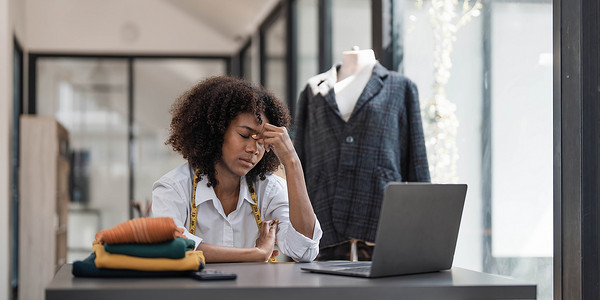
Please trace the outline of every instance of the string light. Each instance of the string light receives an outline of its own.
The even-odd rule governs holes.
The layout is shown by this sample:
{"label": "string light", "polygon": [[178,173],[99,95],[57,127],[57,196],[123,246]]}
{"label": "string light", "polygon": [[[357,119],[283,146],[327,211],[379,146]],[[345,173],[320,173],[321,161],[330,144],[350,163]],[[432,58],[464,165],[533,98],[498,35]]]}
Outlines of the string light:
{"label": "string light", "polygon": [[[482,7],[481,0],[477,0],[471,5],[472,1],[464,0],[461,5],[458,0],[432,0],[428,11],[433,31],[434,43],[433,55],[434,81],[432,86],[433,94],[429,101],[424,104],[422,108],[425,143],[428,150],[428,159],[432,182],[441,183],[458,183],[457,166],[458,157],[457,138],[459,121],[456,115],[456,105],[447,98],[445,88],[451,75],[452,64],[451,55],[458,30],[480,14]],[[416,0],[415,5],[418,9],[423,7],[423,0]],[[458,21],[455,21],[459,15],[456,11],[460,4],[462,9]]]}

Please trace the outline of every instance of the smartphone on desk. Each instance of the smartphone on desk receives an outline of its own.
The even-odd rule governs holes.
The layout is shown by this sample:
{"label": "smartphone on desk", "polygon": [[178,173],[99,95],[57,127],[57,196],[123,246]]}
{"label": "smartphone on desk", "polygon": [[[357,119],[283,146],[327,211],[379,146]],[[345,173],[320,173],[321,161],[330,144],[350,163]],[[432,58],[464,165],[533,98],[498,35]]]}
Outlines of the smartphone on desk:
{"label": "smartphone on desk", "polygon": [[232,280],[237,278],[237,274],[233,273],[226,273],[218,270],[212,269],[204,269],[204,270],[191,273],[191,277],[200,280]]}

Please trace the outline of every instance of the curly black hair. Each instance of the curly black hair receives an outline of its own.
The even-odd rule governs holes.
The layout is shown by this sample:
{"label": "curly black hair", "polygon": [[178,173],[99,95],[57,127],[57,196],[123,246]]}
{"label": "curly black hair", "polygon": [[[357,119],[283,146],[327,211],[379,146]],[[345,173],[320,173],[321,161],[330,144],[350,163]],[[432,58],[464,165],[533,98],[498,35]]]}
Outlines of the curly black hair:
{"label": "curly black hair", "polygon": [[[290,115],[286,106],[269,91],[263,87],[254,85],[246,80],[228,76],[217,76],[201,81],[177,99],[171,108],[172,118],[169,131],[169,137],[165,143],[172,146],[173,150],[180,153],[194,169],[198,169],[200,176],[208,176],[208,186],[217,186],[215,164],[222,158],[222,148],[225,133],[232,120],[242,113],[248,112],[256,115],[260,123],[263,123],[260,114],[264,113],[270,123],[279,127],[290,125]],[[274,172],[280,164],[279,160],[273,151],[266,152],[261,161],[245,176],[252,182],[258,177],[265,181],[267,172]]]}

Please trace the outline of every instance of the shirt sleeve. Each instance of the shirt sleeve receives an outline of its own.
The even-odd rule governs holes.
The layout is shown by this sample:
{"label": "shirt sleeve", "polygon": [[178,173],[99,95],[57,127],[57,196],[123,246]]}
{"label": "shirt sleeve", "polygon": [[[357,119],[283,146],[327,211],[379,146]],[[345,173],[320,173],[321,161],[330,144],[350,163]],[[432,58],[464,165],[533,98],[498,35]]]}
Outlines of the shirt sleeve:
{"label": "shirt sleeve", "polygon": [[152,215],[156,217],[172,217],[176,226],[183,229],[185,237],[194,241],[195,243],[195,250],[198,246],[202,241],[203,239],[190,233],[186,225],[189,221],[189,204],[191,201],[188,196],[185,195],[183,187],[178,183],[167,178],[162,178],[154,183],[152,194]]}
{"label": "shirt sleeve", "polygon": [[322,235],[322,231],[318,220],[315,215],[315,224],[312,237],[311,239],[296,231],[289,219],[289,206],[287,188],[284,181],[274,183],[270,191],[267,205],[263,220],[273,220],[278,219],[279,223],[277,235],[277,244],[280,251],[294,260],[300,262],[309,262],[315,259],[319,252],[319,241]]}

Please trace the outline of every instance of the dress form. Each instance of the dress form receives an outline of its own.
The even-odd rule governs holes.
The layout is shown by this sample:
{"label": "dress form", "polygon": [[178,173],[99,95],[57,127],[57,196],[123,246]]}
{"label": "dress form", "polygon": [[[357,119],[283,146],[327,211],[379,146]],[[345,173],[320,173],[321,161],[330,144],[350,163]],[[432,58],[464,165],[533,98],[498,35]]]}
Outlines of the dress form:
{"label": "dress form", "polygon": [[344,51],[342,54],[342,63],[337,72],[337,79],[334,88],[337,104],[343,119],[348,121],[356,103],[367,83],[371,75],[373,68],[377,61],[374,54],[373,50],[369,49],[365,50],[359,50],[356,46],[350,51]]}

